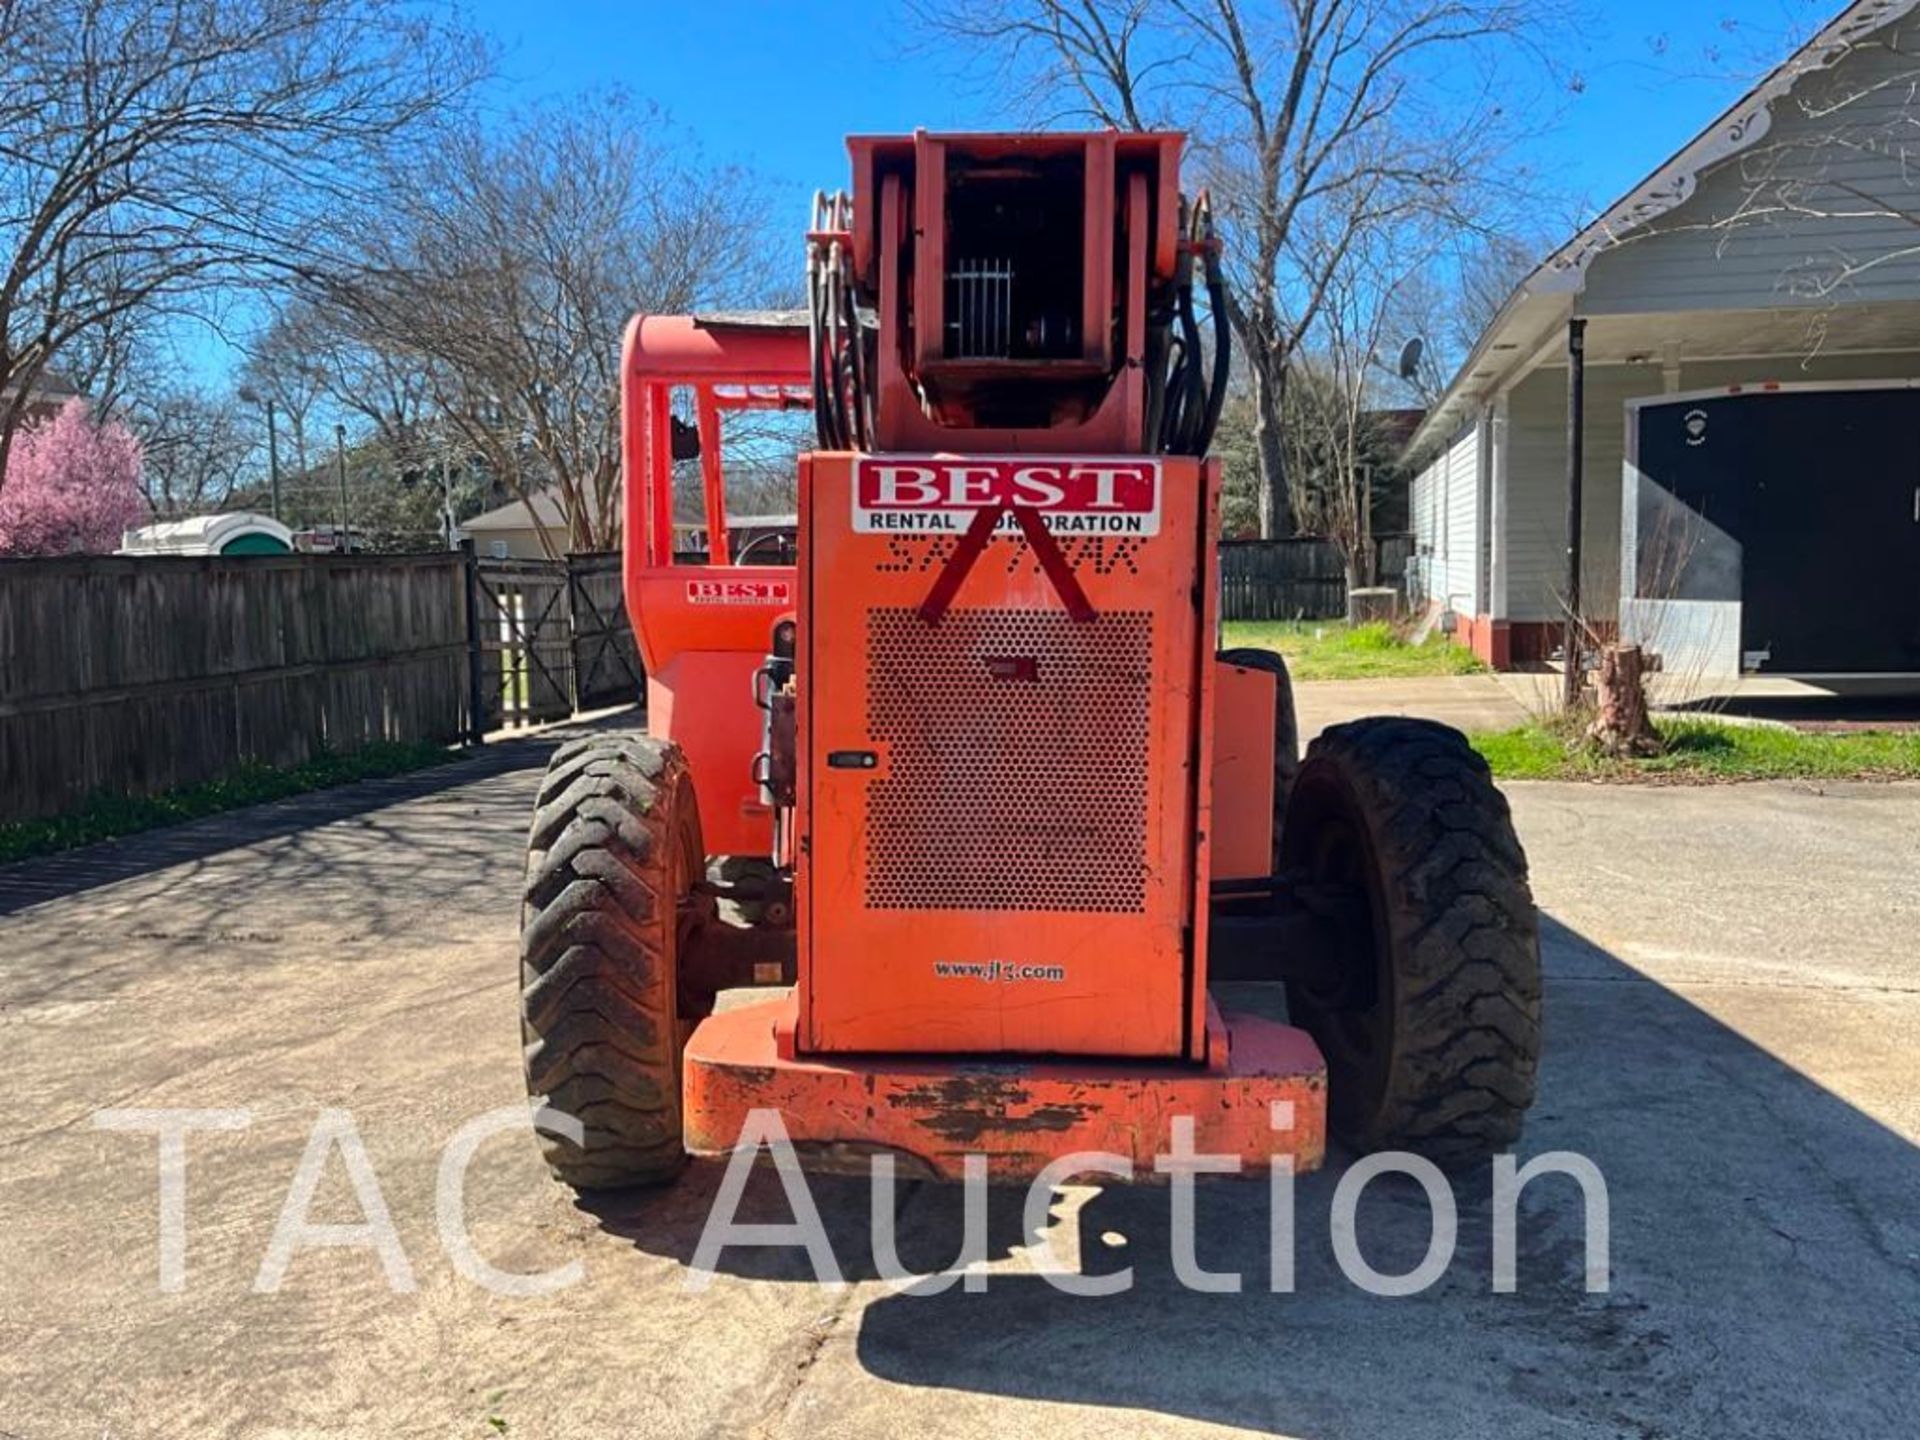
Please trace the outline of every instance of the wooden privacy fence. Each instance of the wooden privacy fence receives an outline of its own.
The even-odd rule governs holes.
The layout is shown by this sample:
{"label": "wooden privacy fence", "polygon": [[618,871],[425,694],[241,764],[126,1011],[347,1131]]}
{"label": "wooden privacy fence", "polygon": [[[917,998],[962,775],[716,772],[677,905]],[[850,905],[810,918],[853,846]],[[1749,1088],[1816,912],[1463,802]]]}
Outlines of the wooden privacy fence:
{"label": "wooden privacy fence", "polygon": [[246,763],[286,765],[379,740],[455,740],[467,731],[469,644],[462,556],[81,557],[0,562],[0,822],[70,811],[93,792],[142,795],[212,780]]}
{"label": "wooden privacy fence", "polygon": [[[1221,545],[1222,618],[1229,620],[1273,620],[1344,618],[1347,607],[1347,581],[1344,561],[1337,546],[1324,539],[1303,537],[1272,541],[1227,541]],[[1377,586],[1401,589],[1414,537],[1396,534],[1375,537]]]}
{"label": "wooden privacy fence", "polygon": [[[644,677],[622,597],[619,555],[583,555],[563,561],[478,559],[470,552],[415,555],[243,557],[84,557],[0,562],[0,822],[62,813],[96,793],[145,795],[212,780],[248,763],[286,765],[382,739],[448,741],[640,699]],[[1226,543],[1222,548],[1223,615],[1229,619],[1331,618],[1345,612],[1346,582],[1338,551],[1324,540]],[[1412,538],[1380,537],[1378,584],[1401,585]]]}
{"label": "wooden privacy fence", "polygon": [[376,741],[476,739],[488,729],[564,718],[582,709],[638,700],[644,677],[621,595],[619,556],[579,556],[565,562],[476,560],[470,553],[442,552],[415,556],[84,557],[0,562],[0,823],[70,812],[93,794],[148,795],[216,779],[246,764],[287,765]]}

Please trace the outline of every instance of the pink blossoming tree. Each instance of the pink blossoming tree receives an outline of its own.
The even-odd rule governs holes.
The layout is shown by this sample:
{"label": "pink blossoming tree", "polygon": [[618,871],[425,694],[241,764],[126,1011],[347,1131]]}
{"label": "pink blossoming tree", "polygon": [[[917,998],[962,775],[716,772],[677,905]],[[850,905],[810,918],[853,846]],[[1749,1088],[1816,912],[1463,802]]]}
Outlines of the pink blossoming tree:
{"label": "pink blossoming tree", "polygon": [[119,545],[124,531],[144,518],[147,509],[140,489],[141,451],[137,438],[117,423],[93,424],[83,399],[69,400],[54,417],[21,433],[7,459],[4,483],[0,483],[0,556],[14,557],[113,552]]}

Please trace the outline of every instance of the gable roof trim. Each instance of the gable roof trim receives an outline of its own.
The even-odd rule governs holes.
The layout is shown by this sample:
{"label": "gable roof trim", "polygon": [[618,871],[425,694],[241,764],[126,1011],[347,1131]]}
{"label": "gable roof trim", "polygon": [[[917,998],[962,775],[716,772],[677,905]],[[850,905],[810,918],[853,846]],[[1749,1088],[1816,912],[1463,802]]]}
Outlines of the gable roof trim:
{"label": "gable roof trim", "polygon": [[1540,267],[1535,276],[1545,284],[1527,283],[1534,291],[1578,290],[1584,287],[1585,272],[1594,258],[1621,238],[1684,204],[1696,191],[1705,172],[1759,143],[1772,130],[1773,108],[1803,76],[1828,69],[1847,55],[1861,41],[1911,12],[1920,0],[1857,0],[1654,174],[1610,208]]}
{"label": "gable roof trim", "polygon": [[1537,351],[1538,340],[1511,347],[1516,354],[1497,376],[1486,374],[1485,364],[1494,347],[1525,312],[1537,327],[1545,318],[1531,302],[1557,300],[1562,307],[1584,290],[1588,267],[1599,254],[1692,198],[1704,173],[1760,142],[1772,130],[1773,108],[1803,76],[1833,67],[1864,39],[1910,14],[1920,0],[1857,0],[1650,176],[1539,265],[1504,303],[1407,447],[1404,459],[1412,463],[1463,422],[1462,408],[1473,395],[1494,393],[1505,383],[1513,364]]}

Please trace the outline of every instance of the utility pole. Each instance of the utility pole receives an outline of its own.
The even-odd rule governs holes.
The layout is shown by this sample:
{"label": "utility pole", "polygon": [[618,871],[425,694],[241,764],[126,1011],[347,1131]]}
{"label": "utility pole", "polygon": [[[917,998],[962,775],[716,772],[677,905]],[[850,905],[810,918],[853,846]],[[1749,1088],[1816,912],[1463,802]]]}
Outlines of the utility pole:
{"label": "utility pole", "polygon": [[276,408],[273,399],[269,397],[265,403],[268,433],[271,505],[274,520],[281,521],[281,491],[277,444]]}
{"label": "utility pole", "polygon": [[449,550],[459,549],[456,532],[455,510],[451,488],[450,473],[450,462],[447,453],[443,449],[440,460],[443,514],[446,542]]}
{"label": "utility pole", "polygon": [[1566,615],[1563,644],[1565,663],[1563,702],[1566,710],[1574,711],[1584,688],[1582,630],[1583,506],[1586,319],[1577,317],[1569,321],[1568,340],[1569,368],[1568,395],[1568,466]]}
{"label": "utility pole", "polygon": [[268,433],[270,490],[272,515],[277,522],[282,520],[281,488],[277,446],[276,404],[271,396],[263,396],[251,386],[240,389],[239,398],[245,402],[262,404],[265,412]]}
{"label": "utility pole", "polygon": [[343,553],[351,553],[351,535],[349,501],[345,446],[345,423],[336,423],[336,462],[339,492],[341,540]]}

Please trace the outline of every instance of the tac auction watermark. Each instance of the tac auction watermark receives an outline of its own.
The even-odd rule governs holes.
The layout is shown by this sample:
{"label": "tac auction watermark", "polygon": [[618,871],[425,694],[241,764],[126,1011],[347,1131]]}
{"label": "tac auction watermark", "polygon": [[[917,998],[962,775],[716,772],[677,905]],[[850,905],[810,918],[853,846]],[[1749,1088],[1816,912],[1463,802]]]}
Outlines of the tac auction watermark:
{"label": "tac auction watermark", "polygon": [[[1020,1208],[1031,1271],[1063,1293],[1087,1298],[1125,1294],[1134,1284],[1133,1266],[1091,1275],[1056,1250],[1050,1217],[1059,1190],[1077,1184],[1154,1180],[1168,1207],[1169,1260],[1176,1283],[1196,1293],[1233,1294],[1255,1285],[1277,1294],[1296,1290],[1297,1179],[1291,1155],[1274,1154],[1264,1179],[1267,1218],[1264,1274],[1208,1270],[1198,1260],[1201,1227],[1197,1180],[1241,1173],[1241,1157],[1197,1151],[1192,1116],[1171,1119],[1169,1147],[1143,1176],[1127,1156],[1093,1150],[1054,1158],[1025,1184]],[[1409,1152],[1382,1152],[1360,1158],[1336,1177],[1327,1213],[1332,1253],[1346,1283],[1387,1300],[1419,1295],[1449,1273],[1459,1246],[1460,1218],[1454,1185],[1433,1162]],[[258,1295],[280,1291],[303,1252],[318,1249],[364,1249],[392,1292],[412,1293],[419,1284],[358,1125],[344,1108],[316,1114],[250,1287]],[[786,1249],[803,1256],[817,1284],[838,1290],[848,1283],[805,1169],[777,1108],[753,1109],[720,1177],[682,1283],[689,1292],[703,1293],[724,1270],[729,1250]],[[467,1180],[483,1144],[498,1135],[536,1130],[582,1144],[585,1132],[577,1119],[549,1106],[513,1105],[479,1114],[455,1129],[439,1151],[432,1220],[440,1251],[459,1279],[507,1299],[539,1298],[573,1287],[588,1277],[581,1257],[538,1272],[503,1270],[480,1252],[467,1224]],[[962,1157],[961,1221],[951,1262],[931,1271],[915,1271],[901,1261],[896,1232],[899,1181],[895,1156],[882,1151],[868,1158],[871,1258],[878,1281],[905,1294],[982,1293],[1010,1271],[989,1268],[988,1213],[993,1185],[986,1154]],[[156,1162],[157,1286],[164,1293],[180,1293],[189,1286],[190,1137],[246,1131],[254,1121],[247,1108],[104,1109],[93,1116],[95,1128],[152,1138]],[[1555,1150],[1522,1163],[1513,1155],[1495,1156],[1490,1167],[1491,1293],[1517,1293],[1522,1192],[1545,1176],[1564,1176],[1578,1189],[1584,1241],[1584,1289],[1599,1294],[1610,1289],[1611,1213],[1608,1188],[1599,1167],[1579,1153]],[[1360,1219],[1362,1198],[1371,1185],[1392,1174],[1412,1180],[1424,1196],[1429,1228],[1425,1253],[1411,1269],[1387,1272],[1370,1262]],[[751,1175],[764,1166],[775,1176],[790,1218],[773,1222],[740,1218]],[[359,1220],[322,1222],[312,1218],[314,1197],[333,1166],[343,1174],[359,1212]],[[1292,1106],[1276,1101],[1269,1118],[1277,1136],[1292,1130]]]}

